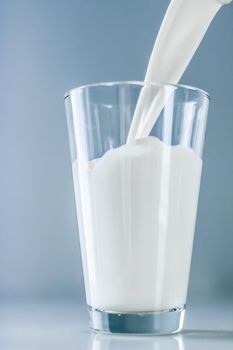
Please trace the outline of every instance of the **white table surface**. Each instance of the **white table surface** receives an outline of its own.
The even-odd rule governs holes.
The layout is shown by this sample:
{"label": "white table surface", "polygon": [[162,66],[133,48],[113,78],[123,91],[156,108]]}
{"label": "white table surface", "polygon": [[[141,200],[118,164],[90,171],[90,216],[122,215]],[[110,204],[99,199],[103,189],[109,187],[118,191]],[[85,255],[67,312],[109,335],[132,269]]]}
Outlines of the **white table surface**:
{"label": "white table surface", "polygon": [[99,350],[192,350],[213,350],[217,349],[222,350],[233,350],[233,300],[222,298],[222,300],[193,303],[188,306],[186,314],[184,331],[180,334],[169,336],[149,336],[145,337],[137,336],[124,336],[100,335],[91,333],[88,326],[88,316],[84,304],[80,304],[72,302],[38,302],[34,303],[24,302],[15,302],[5,301],[0,304],[0,350],[21,349],[36,349]]}

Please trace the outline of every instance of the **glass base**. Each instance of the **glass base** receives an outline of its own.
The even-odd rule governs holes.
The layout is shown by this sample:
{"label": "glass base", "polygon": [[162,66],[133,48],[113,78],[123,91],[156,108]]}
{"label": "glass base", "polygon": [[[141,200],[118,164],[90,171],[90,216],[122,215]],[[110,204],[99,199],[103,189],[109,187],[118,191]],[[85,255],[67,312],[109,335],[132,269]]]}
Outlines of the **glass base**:
{"label": "glass base", "polygon": [[178,332],[182,329],[183,325],[185,311],[185,307],[181,308],[176,308],[168,310],[155,312],[132,312],[127,313],[107,311],[102,310],[93,308],[89,306],[89,312],[91,324],[91,327],[94,331],[104,333],[136,334],[169,334]]}

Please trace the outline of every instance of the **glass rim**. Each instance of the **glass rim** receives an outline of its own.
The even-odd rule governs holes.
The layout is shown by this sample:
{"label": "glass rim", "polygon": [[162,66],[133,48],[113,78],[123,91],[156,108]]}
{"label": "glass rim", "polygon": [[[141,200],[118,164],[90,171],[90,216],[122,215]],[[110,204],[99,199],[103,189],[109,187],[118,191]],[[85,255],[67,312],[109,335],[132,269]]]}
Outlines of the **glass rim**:
{"label": "glass rim", "polygon": [[203,96],[210,100],[211,98],[209,93],[202,89],[198,88],[194,86],[183,84],[163,83],[158,82],[148,83],[147,83],[143,81],[131,80],[127,80],[125,81],[111,81],[95,83],[92,83],[79,86],[67,91],[64,95],[64,99],[68,98],[69,96],[74,95],[80,92],[93,87],[108,87],[120,85],[151,86],[164,86],[173,87],[177,89],[181,89],[189,91],[194,91],[199,93]]}

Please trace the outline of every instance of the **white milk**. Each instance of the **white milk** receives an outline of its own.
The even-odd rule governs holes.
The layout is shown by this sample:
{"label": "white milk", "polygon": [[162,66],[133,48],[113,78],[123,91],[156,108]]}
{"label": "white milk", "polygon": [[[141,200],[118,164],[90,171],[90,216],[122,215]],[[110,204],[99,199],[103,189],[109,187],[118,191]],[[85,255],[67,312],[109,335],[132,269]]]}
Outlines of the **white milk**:
{"label": "white milk", "polygon": [[[171,0],[154,45],[148,66],[145,78],[145,84],[156,82],[161,82],[177,84],[197,49],[215,15],[223,5],[231,2],[231,0]],[[169,98],[171,93],[174,89],[167,87],[166,91],[158,87],[153,89],[153,94],[150,89],[145,85],[140,94],[130,129],[127,142],[131,142],[134,138],[142,138],[148,136],[160,113]]]}
{"label": "white milk", "polygon": [[150,311],[165,310],[177,307],[181,307],[185,304],[191,257],[202,164],[201,159],[197,157],[193,151],[183,146],[168,146],[155,137],[148,137],[109,151],[100,158],[86,163],[76,160],[73,164],[73,173],[79,224],[81,244],[87,299],[88,304],[99,309],[118,311]]}

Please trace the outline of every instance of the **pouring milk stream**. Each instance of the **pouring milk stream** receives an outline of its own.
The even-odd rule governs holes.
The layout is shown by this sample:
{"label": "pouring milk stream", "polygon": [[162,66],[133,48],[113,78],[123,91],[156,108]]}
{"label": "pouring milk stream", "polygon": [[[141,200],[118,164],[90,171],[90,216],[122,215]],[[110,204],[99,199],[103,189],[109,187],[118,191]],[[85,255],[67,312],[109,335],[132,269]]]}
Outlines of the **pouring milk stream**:
{"label": "pouring milk stream", "polygon": [[[77,159],[73,163],[73,174],[78,214],[81,246],[87,298],[87,303],[96,309],[131,312],[168,310],[174,308],[182,308],[185,304],[187,290],[200,181],[202,165],[202,161],[193,150],[181,145],[171,146],[154,137],[148,137],[149,133],[162,109],[170,90],[166,91],[158,87],[153,97],[145,84],[141,91],[128,137],[127,144],[107,152],[100,158],[85,162]],[[223,4],[231,1],[209,0],[172,0],[165,16],[152,53],[145,79],[145,83],[156,81],[177,83],[190,61],[214,16]]]}
{"label": "pouring milk stream", "polygon": [[[233,0],[171,0],[160,29],[150,59],[145,78],[145,83],[161,82],[177,84],[188,65],[205,34],[212,20],[218,11],[223,5],[231,2]],[[128,136],[127,143],[134,139],[148,136],[160,113],[169,94],[170,90],[172,91],[172,86],[164,91],[162,87],[157,89],[153,96],[148,93],[148,89],[145,84],[142,90],[139,97]],[[144,120],[141,115],[145,115]]]}

